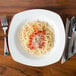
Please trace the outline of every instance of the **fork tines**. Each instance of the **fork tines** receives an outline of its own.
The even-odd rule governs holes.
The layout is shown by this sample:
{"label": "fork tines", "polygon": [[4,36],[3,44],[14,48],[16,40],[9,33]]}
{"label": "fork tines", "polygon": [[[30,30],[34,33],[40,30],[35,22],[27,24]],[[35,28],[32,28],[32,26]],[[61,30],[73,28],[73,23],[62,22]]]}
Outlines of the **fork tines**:
{"label": "fork tines", "polygon": [[8,27],[7,19],[6,16],[2,16],[1,19],[1,26],[4,27]]}

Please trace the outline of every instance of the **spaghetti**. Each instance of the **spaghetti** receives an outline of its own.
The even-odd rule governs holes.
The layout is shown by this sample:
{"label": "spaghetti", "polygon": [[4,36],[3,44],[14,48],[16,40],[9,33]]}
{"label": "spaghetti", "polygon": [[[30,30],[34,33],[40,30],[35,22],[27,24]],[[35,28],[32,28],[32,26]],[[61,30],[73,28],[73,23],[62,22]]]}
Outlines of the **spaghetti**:
{"label": "spaghetti", "polygon": [[23,47],[26,51],[33,55],[38,56],[42,55],[50,51],[54,45],[54,32],[53,28],[48,25],[48,23],[39,21],[35,21],[27,23],[25,25],[18,33],[19,40],[20,40]]}

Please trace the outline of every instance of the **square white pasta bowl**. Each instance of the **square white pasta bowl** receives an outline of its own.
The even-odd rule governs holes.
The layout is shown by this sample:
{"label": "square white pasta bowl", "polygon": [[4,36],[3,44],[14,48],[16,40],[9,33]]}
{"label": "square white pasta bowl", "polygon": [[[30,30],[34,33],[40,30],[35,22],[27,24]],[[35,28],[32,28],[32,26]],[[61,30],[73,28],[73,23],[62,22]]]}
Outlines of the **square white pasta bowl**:
{"label": "square white pasta bowl", "polygon": [[[33,10],[29,10],[21,12],[15,15],[12,20],[10,26],[8,36],[8,40],[10,52],[13,59],[18,62],[23,64],[31,66],[35,66],[39,67],[40,66],[44,66],[49,65],[55,63],[59,61],[63,53],[65,45],[65,31],[63,22],[61,18],[57,13],[50,11],[42,9],[31,9]],[[21,28],[23,24],[27,22],[28,21],[33,21],[36,20],[34,21],[38,20],[47,22],[53,27],[55,35],[55,39],[54,46],[48,54],[38,57],[35,57],[29,54],[24,50],[21,48],[20,43],[18,40],[17,33],[18,35],[17,31],[18,33],[18,28]]]}

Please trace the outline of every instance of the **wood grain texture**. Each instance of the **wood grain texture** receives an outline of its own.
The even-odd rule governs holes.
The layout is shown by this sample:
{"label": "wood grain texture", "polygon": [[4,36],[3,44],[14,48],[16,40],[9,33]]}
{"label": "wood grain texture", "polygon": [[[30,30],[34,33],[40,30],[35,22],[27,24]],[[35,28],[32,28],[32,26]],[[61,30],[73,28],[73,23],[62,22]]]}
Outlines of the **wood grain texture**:
{"label": "wood grain texture", "polygon": [[[64,64],[60,64],[60,61],[57,63],[44,67],[32,67],[24,65],[21,64],[16,62],[12,59],[11,55],[6,57],[3,54],[3,48],[4,48],[3,44],[4,46],[3,41],[3,30],[1,29],[1,25],[0,27],[0,76],[76,76],[76,55],[75,55],[69,60],[65,63]],[[0,16],[6,15],[8,19],[9,24],[10,24],[12,17],[13,16],[17,13],[22,11],[35,8],[39,8],[51,10],[57,12],[62,18],[65,25],[66,16],[67,17],[71,18],[72,16],[76,16],[76,0],[0,0]]]}

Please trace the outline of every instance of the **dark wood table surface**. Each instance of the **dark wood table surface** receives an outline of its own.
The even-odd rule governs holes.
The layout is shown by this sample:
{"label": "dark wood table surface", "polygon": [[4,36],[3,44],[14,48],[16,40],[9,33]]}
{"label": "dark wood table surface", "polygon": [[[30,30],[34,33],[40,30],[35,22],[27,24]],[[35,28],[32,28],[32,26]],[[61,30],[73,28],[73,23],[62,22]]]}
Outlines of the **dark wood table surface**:
{"label": "dark wood table surface", "polygon": [[[44,67],[32,67],[24,65],[21,64],[16,62],[12,59],[11,55],[7,56],[7,57],[3,55],[3,51],[4,47],[3,44],[4,46],[3,40],[4,42],[3,38],[4,34],[3,35],[3,30],[1,29],[1,25],[0,27],[0,76],[76,76],[76,55],[73,56],[73,57],[63,64],[60,64],[60,61],[54,64]],[[8,19],[9,25],[12,18],[13,15],[14,17],[14,13],[15,14],[22,11],[35,8],[39,8],[51,10],[57,12],[62,18],[65,25],[65,21],[67,17],[71,18],[72,16],[76,16],[76,0],[0,0],[0,16],[6,15]]]}

